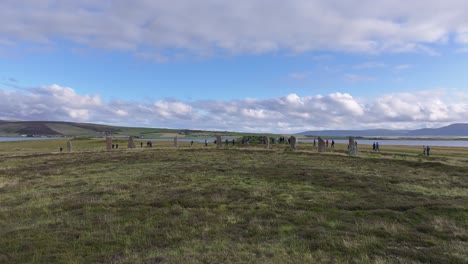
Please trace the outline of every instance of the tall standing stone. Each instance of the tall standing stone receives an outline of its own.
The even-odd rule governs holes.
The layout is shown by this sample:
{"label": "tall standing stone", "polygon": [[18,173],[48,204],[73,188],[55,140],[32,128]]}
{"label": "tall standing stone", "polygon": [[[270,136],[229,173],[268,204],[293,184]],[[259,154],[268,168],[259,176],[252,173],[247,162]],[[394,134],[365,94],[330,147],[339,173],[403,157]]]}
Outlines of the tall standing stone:
{"label": "tall standing stone", "polygon": [[175,136],[174,139],[174,147],[177,148],[178,146],[178,136]]}
{"label": "tall standing stone", "polygon": [[216,137],[216,141],[217,149],[221,148],[222,144],[222,139],[220,135],[217,135]]}
{"label": "tall standing stone", "polygon": [[128,144],[127,147],[133,149],[131,148],[136,148],[136,147],[133,136],[130,136],[128,140]]}
{"label": "tall standing stone", "polygon": [[288,139],[290,140],[290,144],[291,148],[296,149],[297,145],[297,141],[295,137],[293,136],[292,136]]}
{"label": "tall standing stone", "polygon": [[70,154],[72,151],[72,144],[70,140],[67,142],[67,150]]}
{"label": "tall standing stone", "polygon": [[106,140],[106,149],[107,151],[111,151],[112,147],[112,139],[111,137],[107,137]]}
{"label": "tall standing stone", "polygon": [[326,150],[326,145],[324,140],[320,137],[318,137],[318,152],[325,152]]}
{"label": "tall standing stone", "polygon": [[271,148],[270,147],[270,138],[269,137],[265,137],[265,144],[267,149]]}
{"label": "tall standing stone", "polygon": [[349,137],[348,154],[351,155],[357,155],[358,150],[357,147],[357,143],[354,139],[353,137]]}

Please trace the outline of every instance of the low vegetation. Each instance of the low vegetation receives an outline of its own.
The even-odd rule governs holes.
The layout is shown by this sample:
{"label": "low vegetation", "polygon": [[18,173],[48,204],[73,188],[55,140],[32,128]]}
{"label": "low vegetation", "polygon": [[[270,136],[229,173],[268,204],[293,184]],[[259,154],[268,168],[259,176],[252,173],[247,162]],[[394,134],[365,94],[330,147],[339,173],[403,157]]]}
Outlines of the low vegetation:
{"label": "low vegetation", "polygon": [[104,140],[73,140],[74,153],[59,153],[58,148],[65,145],[65,140],[0,143],[0,263],[318,263],[468,263],[468,150],[464,148],[433,148],[434,157],[421,157],[419,148],[405,147],[389,147],[378,154],[363,146],[359,157],[347,157],[344,144],[329,153],[319,154],[308,144],[299,144],[299,149],[292,151],[285,145],[274,145],[268,150],[260,146],[225,146],[218,151],[212,142],[207,147],[197,142],[192,146],[184,141],[178,149],[172,148],[172,142],[156,142],[153,148],[126,149],[126,141],[117,141],[121,148],[106,153]]}

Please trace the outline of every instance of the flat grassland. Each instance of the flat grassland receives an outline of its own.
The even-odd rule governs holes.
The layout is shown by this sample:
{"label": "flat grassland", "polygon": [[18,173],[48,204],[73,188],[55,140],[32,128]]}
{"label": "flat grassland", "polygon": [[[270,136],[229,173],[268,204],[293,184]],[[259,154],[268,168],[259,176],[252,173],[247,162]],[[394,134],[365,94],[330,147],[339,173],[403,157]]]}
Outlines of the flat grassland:
{"label": "flat grassland", "polygon": [[58,148],[67,146],[63,140],[0,143],[0,263],[324,263],[468,263],[468,148],[432,148],[433,155],[429,158],[420,156],[421,148],[389,146],[377,154],[364,145],[356,158],[345,155],[346,146],[338,145],[335,150],[322,154],[317,153],[310,144],[302,144],[294,151],[285,145],[274,145],[268,150],[260,146],[225,146],[218,150],[213,145],[182,143],[178,150],[171,146],[173,142],[156,142],[153,148],[126,149],[126,141],[118,141],[120,149],[106,152],[104,140],[73,140],[74,153],[59,153]]}

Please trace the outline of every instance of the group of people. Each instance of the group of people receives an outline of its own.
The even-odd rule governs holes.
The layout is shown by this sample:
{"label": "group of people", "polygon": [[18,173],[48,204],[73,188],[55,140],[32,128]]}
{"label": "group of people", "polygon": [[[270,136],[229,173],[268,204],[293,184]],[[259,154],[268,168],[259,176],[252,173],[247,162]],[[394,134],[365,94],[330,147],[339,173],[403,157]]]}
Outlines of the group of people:
{"label": "group of people", "polygon": [[[329,147],[334,148],[335,144],[335,142],[332,138],[331,142],[331,146]],[[329,146],[329,141],[330,140],[326,139],[325,144],[328,149]],[[314,149],[316,146],[316,140],[314,137],[313,145]]]}
{"label": "group of people", "polygon": [[[146,143],[146,147],[152,147],[153,145],[152,141],[147,141]],[[140,142],[141,149],[143,146],[143,142]]]}
{"label": "group of people", "polygon": [[379,143],[378,142],[374,142],[373,145],[373,151],[379,151],[380,150],[379,147]]}
{"label": "group of people", "polygon": [[430,156],[430,150],[431,150],[430,146],[424,146],[423,144],[423,156]]}

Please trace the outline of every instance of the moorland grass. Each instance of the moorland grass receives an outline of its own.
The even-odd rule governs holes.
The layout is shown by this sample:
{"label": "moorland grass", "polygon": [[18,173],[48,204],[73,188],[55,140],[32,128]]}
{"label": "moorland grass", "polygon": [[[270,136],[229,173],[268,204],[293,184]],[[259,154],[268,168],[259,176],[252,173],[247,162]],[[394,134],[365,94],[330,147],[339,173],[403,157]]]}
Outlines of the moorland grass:
{"label": "moorland grass", "polygon": [[422,159],[415,149],[397,148],[376,154],[363,148],[364,153],[356,157],[345,156],[345,146],[338,146],[333,153],[319,154],[312,150],[311,145],[301,144],[295,152],[282,144],[268,150],[253,146],[229,146],[217,151],[212,143],[207,148],[197,142],[191,149],[185,142],[179,149],[170,148],[171,142],[157,142],[154,148],[127,150],[125,141],[120,141],[121,150],[104,152],[104,140],[73,140],[74,153],[59,153],[57,148],[67,141],[0,143],[0,263],[318,263],[468,263],[468,170],[463,153],[460,149]]}

